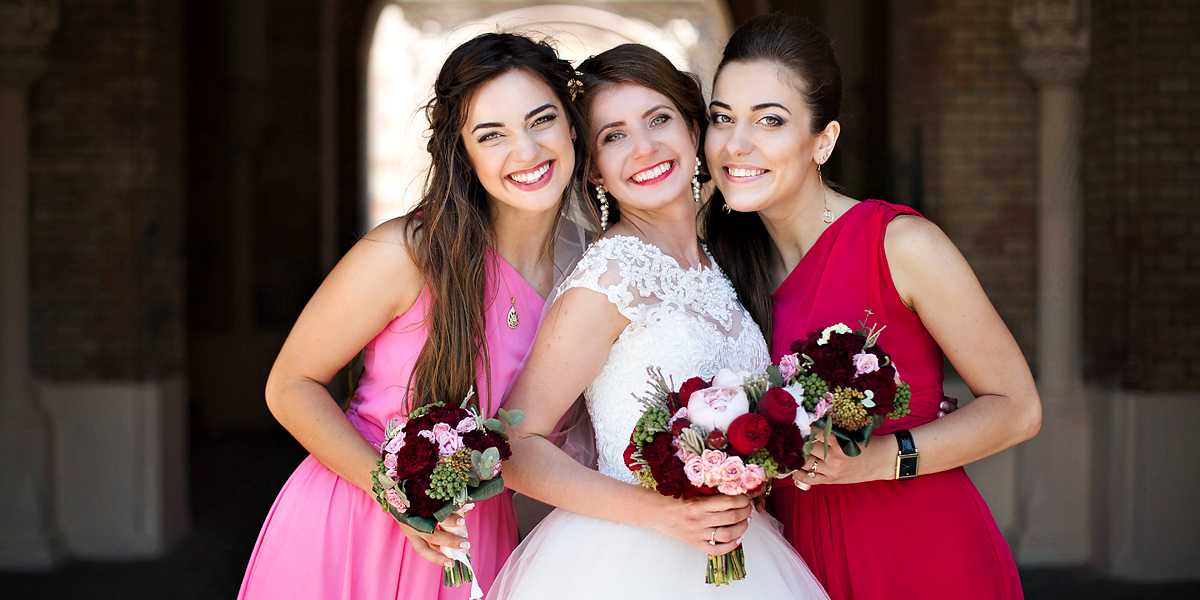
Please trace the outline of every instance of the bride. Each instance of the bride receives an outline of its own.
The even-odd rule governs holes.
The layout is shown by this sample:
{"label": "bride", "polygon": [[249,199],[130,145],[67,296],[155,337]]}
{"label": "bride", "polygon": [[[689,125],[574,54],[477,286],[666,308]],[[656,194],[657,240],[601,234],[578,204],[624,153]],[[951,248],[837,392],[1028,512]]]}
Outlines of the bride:
{"label": "bride", "polygon": [[[740,598],[756,595],[772,598],[828,598],[769,516],[753,513],[747,496],[710,496],[678,501],[637,485],[621,457],[643,408],[637,399],[649,392],[647,366],[656,366],[676,385],[693,376],[710,378],[722,367],[761,371],[769,362],[763,335],[739,303],[728,280],[698,241],[694,214],[702,172],[697,155],[707,123],[701,90],[696,78],[679,71],[659,52],[627,43],[581,63],[581,107],[590,129],[591,169],[587,189],[598,202],[602,222],[613,223],[589,249],[559,289],[558,297],[544,320],[528,362],[505,406],[524,410],[528,419],[513,432],[513,457],[503,466],[506,484],[517,491],[557,507],[510,557],[487,598]],[[582,391],[595,430],[599,472],[583,467],[547,439]],[[719,587],[704,583],[707,556],[727,553],[743,544],[747,578]]]}

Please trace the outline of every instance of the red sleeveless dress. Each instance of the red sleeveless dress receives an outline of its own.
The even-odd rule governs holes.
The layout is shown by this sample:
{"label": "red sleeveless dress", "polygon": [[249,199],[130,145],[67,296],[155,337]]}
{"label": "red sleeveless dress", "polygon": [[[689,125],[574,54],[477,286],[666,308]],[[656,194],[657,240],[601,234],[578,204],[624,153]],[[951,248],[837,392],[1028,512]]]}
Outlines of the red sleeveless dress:
{"label": "red sleeveless dress", "polygon": [[[877,481],[844,485],[818,485],[805,492],[789,486],[772,493],[773,508],[792,543],[834,600],[917,599],[1007,599],[1024,597],[1011,552],[982,498],[962,467],[905,481]],[[886,435],[897,429],[911,429],[935,419],[943,394],[943,353],[919,320],[902,302],[893,283],[884,250],[885,227],[898,215],[918,215],[911,208],[875,200],[858,203],[830,225],[774,294],[772,357],[777,363],[793,340],[806,337],[809,332],[841,322],[856,328],[861,320],[887,326],[878,341],[896,364],[901,378],[912,387],[911,415],[897,421],[887,421],[874,435]]]}

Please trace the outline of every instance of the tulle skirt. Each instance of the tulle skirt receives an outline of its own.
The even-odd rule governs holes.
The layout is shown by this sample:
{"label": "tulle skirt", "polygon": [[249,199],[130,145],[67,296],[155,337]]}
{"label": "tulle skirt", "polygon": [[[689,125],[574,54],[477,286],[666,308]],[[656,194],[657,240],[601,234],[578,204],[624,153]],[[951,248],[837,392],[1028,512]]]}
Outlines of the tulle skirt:
{"label": "tulle skirt", "polygon": [[702,551],[656,531],[581,515],[558,509],[545,518],[513,553],[501,571],[487,596],[488,600],[581,599],[611,600],[615,598],[661,600],[672,598],[701,599],[732,599],[757,598],[763,600],[803,599],[814,600],[828,597],[800,557],[781,535],[779,523],[769,515],[756,513],[743,537],[746,579],[719,586],[704,583],[708,556]]}

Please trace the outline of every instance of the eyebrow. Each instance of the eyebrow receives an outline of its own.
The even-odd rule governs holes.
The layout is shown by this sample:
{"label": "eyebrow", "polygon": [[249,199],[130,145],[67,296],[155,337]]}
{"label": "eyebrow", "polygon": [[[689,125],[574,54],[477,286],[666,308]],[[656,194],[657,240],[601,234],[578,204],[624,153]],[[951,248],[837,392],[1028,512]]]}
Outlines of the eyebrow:
{"label": "eyebrow", "polygon": [[[791,114],[791,111],[786,107],[779,103],[773,102],[766,103],[758,104],[752,107],[752,111],[758,111],[766,108],[777,107]],[[710,102],[710,106],[716,106],[728,110],[732,110],[731,106],[722,102],[714,100]]]}
{"label": "eyebrow", "polygon": [[[625,121],[614,121],[603,126],[598,130],[597,139],[609,128],[618,127],[626,125]],[[660,104],[653,107],[644,112],[641,118],[644,119],[653,113],[661,109],[671,109],[669,106]]]}
{"label": "eyebrow", "polygon": [[[539,113],[556,106],[552,103],[546,103],[533,109],[525,115],[524,120],[528,120]],[[471,131],[473,133],[479,129],[503,127],[505,125],[500,122],[485,122],[474,126]]]}

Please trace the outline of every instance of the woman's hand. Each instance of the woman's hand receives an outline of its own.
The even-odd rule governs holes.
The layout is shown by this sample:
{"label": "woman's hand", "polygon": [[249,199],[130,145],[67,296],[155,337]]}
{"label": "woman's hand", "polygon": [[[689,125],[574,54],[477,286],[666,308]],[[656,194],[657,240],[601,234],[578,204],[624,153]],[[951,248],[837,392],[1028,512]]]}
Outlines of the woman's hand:
{"label": "woman's hand", "polygon": [[812,485],[846,484],[885,479],[893,472],[898,448],[895,435],[874,436],[869,445],[863,449],[859,456],[848,457],[834,438],[830,438],[826,452],[823,438],[818,438],[812,454],[802,469],[791,475],[798,488],[807,489]]}
{"label": "woman's hand", "polygon": [[[454,561],[446,556],[442,551],[442,547],[467,550],[470,544],[466,538],[454,535],[439,528],[432,533],[426,533],[418,531],[407,525],[398,523],[414,549],[421,557],[444,567],[452,567]],[[465,525],[465,518],[457,514],[453,514],[440,524],[441,528]]]}
{"label": "woman's hand", "polygon": [[698,496],[688,500],[681,501],[662,496],[664,500],[654,528],[711,555],[722,555],[733,551],[741,542],[741,538],[748,527],[752,511],[750,499],[746,495],[731,496],[720,494],[712,496]]}

